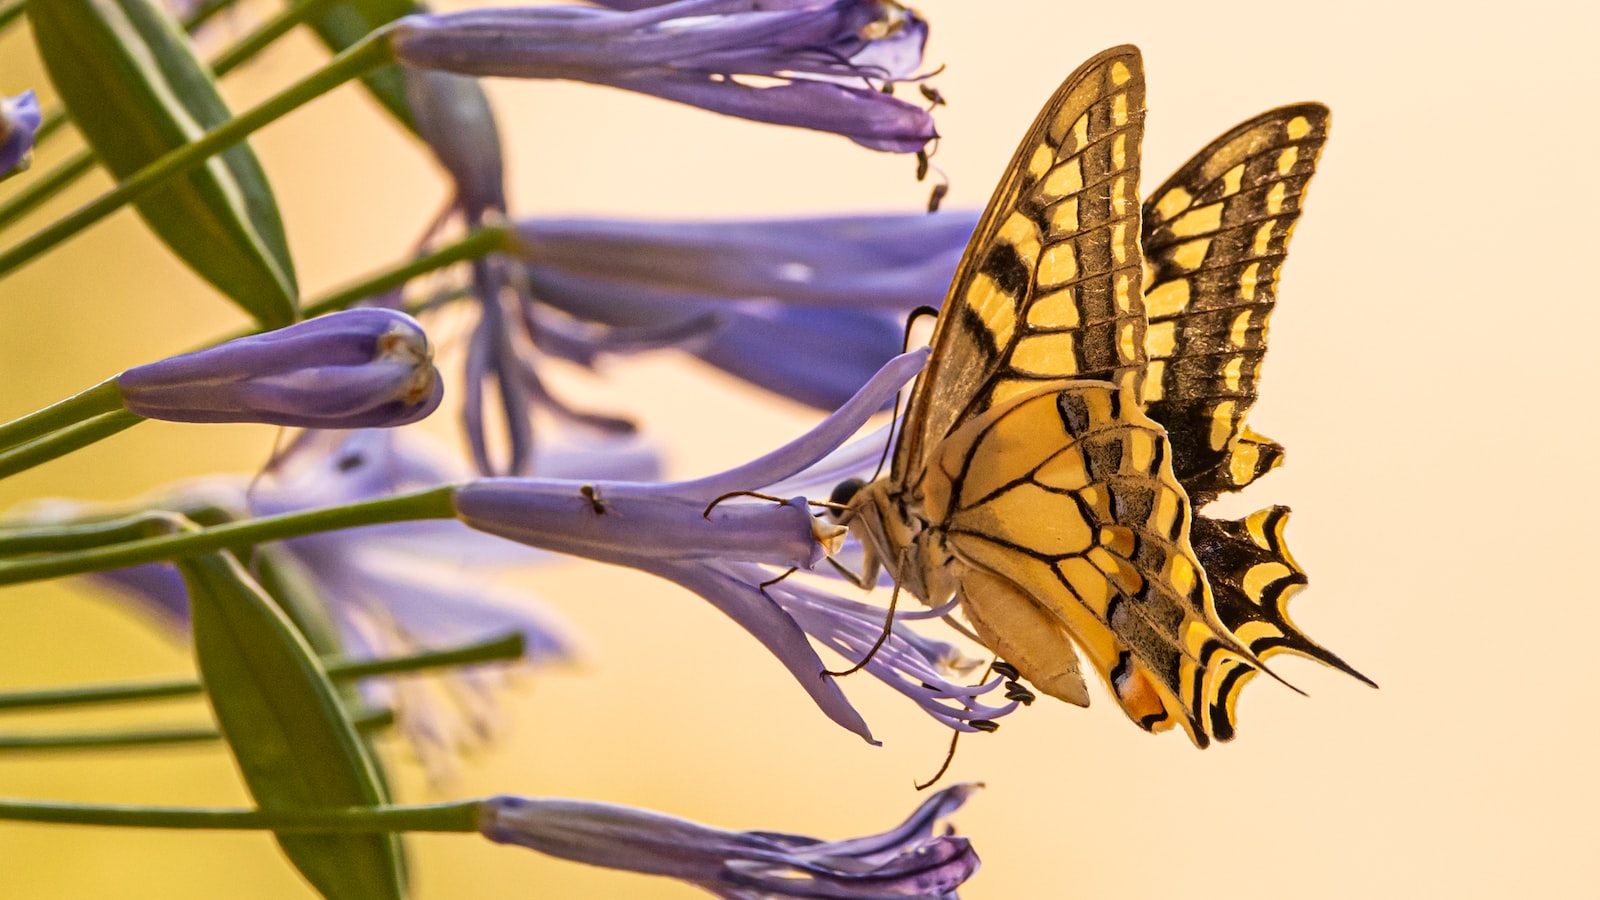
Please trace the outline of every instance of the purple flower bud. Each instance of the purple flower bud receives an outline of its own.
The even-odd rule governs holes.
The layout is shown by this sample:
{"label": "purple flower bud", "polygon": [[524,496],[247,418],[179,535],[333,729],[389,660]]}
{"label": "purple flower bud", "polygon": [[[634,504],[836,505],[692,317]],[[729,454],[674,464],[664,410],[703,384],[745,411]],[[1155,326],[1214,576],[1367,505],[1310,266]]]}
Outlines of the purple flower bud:
{"label": "purple flower bud", "polygon": [[480,222],[486,210],[504,211],[507,207],[504,193],[502,150],[498,126],[486,96],[476,80],[444,72],[403,69],[407,100],[418,131],[455,182],[457,195],[455,199],[469,223]]}
{"label": "purple flower bud", "polygon": [[483,802],[480,832],[495,842],[521,845],[555,857],[609,868],[677,878],[729,900],[828,898],[835,900],[884,900],[888,898],[955,898],[957,889],[979,869],[979,859],[967,839],[948,834],[933,835],[934,824],[960,807],[977,785],[966,784],[944,789],[928,799],[899,827],[878,835],[832,842],[777,832],[732,832],[645,810],[587,801],[499,796]]}
{"label": "purple flower bud", "polygon": [[923,109],[880,92],[880,87],[914,76],[927,35],[927,24],[912,12],[888,0],[681,0],[628,11],[567,7],[496,9],[409,17],[399,21],[390,35],[397,60],[409,66],[483,76],[564,79],[618,87],[742,118],[837,133],[873,149],[913,153],[937,136],[930,115]]}
{"label": "purple flower bud", "polygon": [[403,425],[423,418],[439,405],[443,390],[424,331],[409,315],[386,309],[358,309],[335,313],[273,331],[230,341],[218,346],[129,369],[117,378],[127,409],[140,416],[177,422],[253,422],[296,427],[344,429]]}
{"label": "purple flower bud", "polygon": [[41,122],[40,108],[34,91],[28,90],[15,97],[0,97],[0,179],[27,169],[30,165],[35,134]]}

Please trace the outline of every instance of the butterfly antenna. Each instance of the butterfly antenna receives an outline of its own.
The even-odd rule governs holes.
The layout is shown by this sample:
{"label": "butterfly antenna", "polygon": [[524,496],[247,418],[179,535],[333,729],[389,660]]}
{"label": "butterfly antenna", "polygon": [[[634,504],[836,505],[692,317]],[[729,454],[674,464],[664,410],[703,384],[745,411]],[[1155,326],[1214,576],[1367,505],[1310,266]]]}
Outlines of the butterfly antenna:
{"label": "butterfly antenna", "polygon": [[[890,450],[895,442],[895,427],[904,425],[900,418],[900,408],[903,391],[896,391],[889,438],[886,442],[871,481],[875,481],[880,477],[888,459]],[[902,342],[902,353],[908,352],[912,328],[919,319],[926,316],[937,318],[938,309],[927,305],[923,305],[914,309],[908,316]]]}

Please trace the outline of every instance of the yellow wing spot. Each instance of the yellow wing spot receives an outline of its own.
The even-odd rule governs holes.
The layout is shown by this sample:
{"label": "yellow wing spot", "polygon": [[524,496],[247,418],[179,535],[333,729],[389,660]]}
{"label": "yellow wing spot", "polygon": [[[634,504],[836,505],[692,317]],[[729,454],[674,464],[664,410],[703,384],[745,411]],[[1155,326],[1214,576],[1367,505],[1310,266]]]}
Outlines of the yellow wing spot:
{"label": "yellow wing spot", "polygon": [[1102,520],[1112,520],[1108,495],[1099,485],[1092,484],[1085,487],[1078,492],[1078,497],[1095,512],[1096,516]]}
{"label": "yellow wing spot", "polygon": [[1098,542],[1109,551],[1125,558],[1131,557],[1136,547],[1136,537],[1132,530],[1123,526],[1108,526],[1101,529]]}
{"label": "yellow wing spot", "polygon": [[1054,163],[1054,151],[1046,144],[1041,143],[1034,149],[1028,164],[1028,173],[1032,179],[1036,180],[1046,174]]}
{"label": "yellow wing spot", "polygon": [[1264,256],[1269,253],[1276,221],[1271,219],[1261,225],[1256,234],[1253,243],[1253,255]]}
{"label": "yellow wing spot", "polygon": [[1011,339],[1015,325],[1016,311],[1016,300],[1011,295],[1000,289],[991,277],[980,272],[973,277],[964,300],[989,330],[996,346],[1005,346]]}
{"label": "yellow wing spot", "polygon": [[1240,189],[1245,167],[1242,163],[1228,170],[1223,176],[1224,186],[1223,197],[1233,196],[1238,193]]}
{"label": "yellow wing spot", "polygon": [[1258,281],[1259,263],[1251,263],[1242,272],[1239,280],[1240,296],[1245,302],[1254,301],[1255,291]]}
{"label": "yellow wing spot", "polygon": [[1247,309],[1237,314],[1231,326],[1229,338],[1230,342],[1234,347],[1243,348],[1247,341],[1251,325],[1252,310]]}
{"label": "yellow wing spot", "polygon": [[1249,483],[1256,473],[1259,463],[1260,445],[1246,441],[1239,441],[1233,447],[1229,461],[1229,475],[1233,483],[1241,486]]}
{"label": "yellow wing spot", "polygon": [[1244,357],[1236,356],[1228,362],[1223,371],[1226,388],[1231,391],[1237,391],[1240,386]]}
{"label": "yellow wing spot", "polygon": [[1027,335],[1019,340],[1009,360],[1011,367],[1023,373],[1044,376],[1055,376],[1063,370],[1062,360],[1070,361],[1074,359],[1074,334],[1069,332]]}
{"label": "yellow wing spot", "polygon": [[1253,620],[1242,624],[1234,629],[1234,634],[1240,643],[1248,647],[1252,647],[1260,640],[1282,637],[1283,632],[1277,627],[1266,620]]}
{"label": "yellow wing spot", "polygon": [[1135,336],[1135,323],[1129,322],[1120,326],[1118,345],[1121,362],[1132,362],[1138,359],[1139,343]]}
{"label": "yellow wing spot", "polygon": [[1034,473],[1033,477],[1036,482],[1045,487],[1060,490],[1080,491],[1091,483],[1080,450],[1075,446],[1069,446],[1053,456]]}
{"label": "yellow wing spot", "polygon": [[1041,249],[1037,226],[1031,219],[1019,212],[1012,212],[1000,229],[997,236],[1012,246],[1023,263],[1031,266],[1037,259]]}
{"label": "yellow wing spot", "polygon": [[[1126,167],[1126,134],[1119,134],[1114,138],[1113,145],[1112,162],[1114,168],[1119,170]],[[1126,119],[1125,97],[1118,96],[1118,105],[1122,107],[1122,119]],[[1117,124],[1121,124],[1120,120]]]}
{"label": "yellow wing spot", "polygon": [[1051,232],[1058,235],[1067,235],[1079,231],[1079,206],[1077,196],[1072,196],[1053,204],[1049,210],[1049,221]]}
{"label": "yellow wing spot", "polygon": [[[1271,545],[1265,531],[1265,524],[1272,510],[1259,510],[1246,517],[1244,523],[1252,542],[1261,549],[1269,549]],[[1281,540],[1281,524],[1275,535]]]}
{"label": "yellow wing spot", "polygon": [[1287,136],[1292,140],[1298,140],[1306,136],[1311,131],[1311,126],[1308,120],[1303,116],[1297,116],[1289,121],[1285,127]]}
{"label": "yellow wing spot", "polygon": [[[1126,274],[1119,274],[1116,279],[1114,292],[1115,296],[1114,301],[1119,312],[1126,314],[1132,312],[1132,295],[1130,289],[1130,277]],[[1119,225],[1119,230],[1123,227]]]}
{"label": "yellow wing spot", "polygon": [[1277,170],[1280,175],[1288,175],[1293,169],[1297,161],[1298,155],[1298,148],[1293,145],[1284,149],[1279,155],[1277,162]]}
{"label": "yellow wing spot", "polygon": [[1175,525],[1181,512],[1181,508],[1176,494],[1171,490],[1161,490],[1158,494],[1155,508],[1152,512],[1150,525],[1152,529],[1162,534],[1168,534]]}
{"label": "yellow wing spot", "polygon": [[[1128,119],[1128,103],[1126,94],[1118,94],[1113,98],[1112,111],[1112,125],[1119,127],[1125,125]],[[1119,159],[1118,166],[1121,166],[1119,149],[1118,154]],[[1122,136],[1119,135],[1119,143]]]}
{"label": "yellow wing spot", "polygon": [[1123,62],[1118,61],[1114,63],[1110,71],[1112,83],[1116,85],[1121,85],[1127,82],[1131,77],[1130,71]]}
{"label": "yellow wing spot", "polygon": [[1074,289],[1069,287],[1041,296],[1029,305],[1026,315],[1028,325],[1035,328],[1050,329],[1067,329],[1077,327],[1081,322]]}
{"label": "yellow wing spot", "polygon": [[1066,580],[1072,590],[1084,604],[1090,608],[1097,617],[1104,618],[1109,604],[1111,594],[1110,585],[1105,575],[1089,561],[1080,557],[1070,557],[1061,560],[1056,564],[1062,578]]}
{"label": "yellow wing spot", "polygon": [[1148,316],[1153,319],[1176,314],[1186,308],[1190,302],[1190,287],[1188,279],[1180,279],[1159,285],[1145,294],[1145,305]]}
{"label": "yellow wing spot", "polygon": [[1170,226],[1175,236],[1188,237],[1216,231],[1220,226],[1224,204],[1219,202],[1191,210],[1172,222]]}
{"label": "yellow wing spot", "polygon": [[1038,286],[1042,289],[1053,288],[1073,280],[1077,275],[1076,247],[1070,242],[1061,242],[1046,247],[1039,258],[1037,277]]}
{"label": "yellow wing spot", "polygon": [[1148,356],[1164,358],[1171,357],[1175,349],[1176,339],[1176,322],[1172,321],[1153,322],[1147,327],[1145,344]]}
{"label": "yellow wing spot", "polygon": [[[1120,222],[1113,227],[1111,247],[1115,263],[1120,266],[1127,261],[1127,228],[1125,222]],[[1119,297],[1119,306],[1123,303],[1123,298]]]}
{"label": "yellow wing spot", "polygon": [[1175,187],[1162,196],[1157,202],[1155,208],[1157,213],[1165,220],[1170,220],[1188,208],[1194,202],[1192,197],[1183,187]]}
{"label": "yellow wing spot", "polygon": [[1246,573],[1242,581],[1242,586],[1247,596],[1258,602],[1267,587],[1274,582],[1292,574],[1288,566],[1276,561],[1269,561],[1252,566]]}
{"label": "yellow wing spot", "polygon": [[1137,204],[1137,197],[1131,197],[1128,188],[1128,179],[1124,176],[1119,175],[1113,182],[1110,197],[1112,214],[1119,217],[1127,216],[1130,201]]}
{"label": "yellow wing spot", "polygon": [[1203,264],[1211,243],[1210,239],[1195,239],[1179,245],[1173,250],[1170,257],[1173,262],[1187,271],[1193,271],[1197,269]]}
{"label": "yellow wing spot", "polygon": [[1277,216],[1281,213],[1287,189],[1285,182],[1277,182],[1269,191],[1266,198],[1266,208],[1269,215]]}
{"label": "yellow wing spot", "polygon": [[1107,576],[1119,593],[1126,595],[1132,595],[1142,587],[1143,581],[1142,577],[1133,566],[1121,560],[1102,547],[1095,547],[1086,554],[1090,561]]}
{"label": "yellow wing spot", "polygon": [[1186,556],[1180,553],[1170,556],[1164,574],[1164,579],[1180,597],[1187,597],[1196,585],[1197,581],[1195,568]]}
{"label": "yellow wing spot", "polygon": [[1147,368],[1147,376],[1144,382],[1142,398],[1144,405],[1160,401],[1164,398],[1164,384],[1163,380],[1165,364],[1165,360],[1151,360]]}
{"label": "yellow wing spot", "polygon": [[1039,186],[1039,192],[1051,201],[1082,191],[1083,184],[1081,160],[1074,158],[1055,167]]}
{"label": "yellow wing spot", "polygon": [[1130,469],[1140,472],[1150,473],[1155,456],[1155,437],[1151,432],[1140,430],[1132,430],[1127,433],[1125,440],[1125,457]]}
{"label": "yellow wing spot", "polygon": [[1233,435],[1235,427],[1234,418],[1236,407],[1236,402],[1232,400],[1226,400],[1217,404],[1211,415],[1211,426],[1209,436],[1209,444],[1212,449],[1220,451],[1226,446]]}
{"label": "yellow wing spot", "polygon": [[1088,144],[1088,117],[1086,113],[1076,119],[1072,128],[1072,152],[1076,152]]}

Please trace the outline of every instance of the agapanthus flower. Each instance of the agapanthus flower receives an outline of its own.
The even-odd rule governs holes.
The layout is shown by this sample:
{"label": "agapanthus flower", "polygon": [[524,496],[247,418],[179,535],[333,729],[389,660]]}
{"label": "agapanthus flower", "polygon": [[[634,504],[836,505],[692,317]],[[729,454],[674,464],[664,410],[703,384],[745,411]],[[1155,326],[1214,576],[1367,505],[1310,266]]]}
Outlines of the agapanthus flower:
{"label": "agapanthus flower", "polygon": [[126,370],[117,379],[126,409],[142,417],[182,422],[253,422],[305,428],[356,428],[397,426],[420,420],[438,407],[443,389],[425,333],[411,317],[393,310],[359,309],[336,313]]}
{"label": "agapanthus flower", "polygon": [[[855,662],[865,659],[884,629],[884,612],[795,579],[778,578],[790,569],[810,569],[844,540],[844,531],[813,516],[800,496],[782,501],[725,497],[728,493],[754,490],[791,478],[826,457],[878,410],[924,364],[925,349],[895,359],[834,414],[803,437],[744,466],[698,480],[668,484],[507,478],[481,479],[461,487],[454,497],[459,518],[471,527],[530,545],[648,571],[698,593],[756,637],[785,665],[822,711],[835,722],[871,741],[870,729],[831,678],[809,639],[814,638]],[[953,680],[976,666],[951,645],[918,636],[902,617],[893,624],[883,644],[867,661],[866,670],[905,694],[945,724],[958,730],[976,730],[1013,710],[1015,703],[991,708],[979,701],[1001,681],[966,686]]]}
{"label": "agapanthus flower", "polygon": [[0,97],[0,180],[30,167],[35,134],[41,124],[41,110],[34,91],[28,90],[14,97]]}
{"label": "agapanthus flower", "polygon": [[484,803],[480,831],[494,842],[522,845],[550,856],[615,869],[677,878],[727,900],[817,900],[887,900],[891,898],[954,899],[960,886],[977,871],[981,862],[967,839],[948,833],[934,835],[935,824],[958,809],[978,785],[964,784],[945,789],[928,798],[902,825],[881,834],[833,842],[778,832],[732,832],[650,811],[588,801],[544,798],[494,797]]}
{"label": "agapanthus flower", "polygon": [[409,66],[474,75],[573,80],[622,88],[742,118],[841,134],[871,149],[915,153],[937,136],[928,111],[882,92],[881,87],[914,77],[927,35],[927,24],[912,12],[888,0],[681,0],[631,11],[564,6],[478,10],[406,17],[395,24],[389,39],[398,60]]}
{"label": "agapanthus flower", "polygon": [[[540,560],[535,551],[483,536],[449,520],[429,520],[315,534],[281,543],[332,617],[347,656],[373,658],[447,647],[520,632],[525,642],[524,664],[547,664],[570,659],[575,646],[571,630],[528,592],[496,584],[499,573]],[[453,458],[414,433],[386,429],[349,432],[305,432],[260,478],[215,476],[175,485],[120,509],[231,509],[233,517],[276,514],[370,499],[461,480],[470,474]],[[400,724],[436,776],[447,775],[455,750],[488,736],[496,721],[491,691],[505,680],[503,670],[486,668],[459,670],[448,680],[409,678],[364,682],[367,703],[397,707]],[[175,567],[164,563],[96,573],[89,578],[133,600],[165,626],[181,634],[188,626],[187,592]],[[655,457],[636,442],[611,447],[586,445],[581,452],[553,443],[540,455],[539,464],[557,475],[586,471],[607,477],[649,479],[658,471]],[[20,514],[23,522],[65,521],[108,512],[56,500]]]}
{"label": "agapanthus flower", "polygon": [[844,403],[874,372],[902,349],[907,315],[919,306],[936,306],[942,301],[977,219],[975,212],[934,215],[889,214],[746,220],[653,222],[605,219],[525,219],[517,222],[517,253],[526,270],[534,339],[544,351],[590,365],[598,355],[675,342],[708,363],[755,384],[817,408],[832,410]]}

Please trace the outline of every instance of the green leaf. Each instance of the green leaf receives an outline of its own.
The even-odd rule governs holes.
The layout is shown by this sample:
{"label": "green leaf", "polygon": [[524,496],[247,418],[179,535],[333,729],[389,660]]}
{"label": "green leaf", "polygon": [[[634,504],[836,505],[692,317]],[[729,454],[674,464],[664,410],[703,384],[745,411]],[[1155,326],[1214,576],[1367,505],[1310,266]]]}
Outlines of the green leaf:
{"label": "green leaf", "polygon": [[[332,4],[321,14],[311,18],[308,23],[327,47],[336,53],[346,49],[371,32],[395,20],[411,14],[425,12],[425,7],[414,0],[341,0]],[[386,110],[411,131],[416,132],[416,126],[407,100],[402,66],[390,63],[362,77],[364,84]]]}
{"label": "green leaf", "polygon": [[[197,59],[187,39],[153,0],[28,0],[28,13],[39,50],[57,90],[82,134],[109,171],[121,179],[232,118],[207,67]],[[141,216],[177,256],[266,327],[281,327],[295,320],[298,289],[281,219],[265,174],[250,148],[242,142],[136,203]]]}
{"label": "green leaf", "polygon": [[[230,554],[217,552],[180,561],[190,596],[197,663],[221,731],[228,742],[248,788],[262,809],[336,808],[382,804],[384,795],[377,773],[316,655],[283,613]],[[291,862],[328,900],[367,900],[404,897],[404,878],[397,837],[383,834],[279,834],[276,839]]]}

